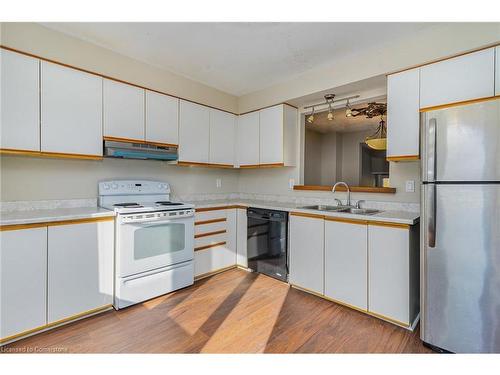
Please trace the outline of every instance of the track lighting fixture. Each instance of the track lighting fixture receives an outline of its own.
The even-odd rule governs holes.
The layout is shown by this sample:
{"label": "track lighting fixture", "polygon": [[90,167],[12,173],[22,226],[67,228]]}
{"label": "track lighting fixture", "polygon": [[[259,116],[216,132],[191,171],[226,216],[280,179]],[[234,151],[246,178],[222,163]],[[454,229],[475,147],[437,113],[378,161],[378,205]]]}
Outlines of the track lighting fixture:
{"label": "track lighting fixture", "polygon": [[349,99],[347,99],[346,104],[346,117],[352,117],[352,111],[349,101]]}
{"label": "track lighting fixture", "polygon": [[332,111],[331,102],[328,103],[329,107],[328,114],[327,113],[327,118],[330,122],[331,121],[334,119],[334,116]]}
{"label": "track lighting fixture", "polygon": [[313,123],[314,119],[314,115],[315,111],[314,105],[312,108],[312,112],[311,113],[307,118],[307,122],[309,123]]}

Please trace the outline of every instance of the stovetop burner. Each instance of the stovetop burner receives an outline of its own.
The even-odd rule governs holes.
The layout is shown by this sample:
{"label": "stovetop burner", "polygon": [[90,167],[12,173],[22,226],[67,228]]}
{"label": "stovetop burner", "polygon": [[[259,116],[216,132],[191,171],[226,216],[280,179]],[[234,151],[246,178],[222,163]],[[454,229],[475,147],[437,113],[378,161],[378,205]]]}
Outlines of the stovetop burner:
{"label": "stovetop burner", "polygon": [[143,207],[143,206],[137,203],[133,202],[129,203],[121,203],[115,204],[112,206],[119,207],[135,208],[139,208]]}
{"label": "stovetop burner", "polygon": [[154,203],[157,203],[155,204],[166,206],[174,206],[183,205],[183,203],[172,202],[168,201],[158,201]]}

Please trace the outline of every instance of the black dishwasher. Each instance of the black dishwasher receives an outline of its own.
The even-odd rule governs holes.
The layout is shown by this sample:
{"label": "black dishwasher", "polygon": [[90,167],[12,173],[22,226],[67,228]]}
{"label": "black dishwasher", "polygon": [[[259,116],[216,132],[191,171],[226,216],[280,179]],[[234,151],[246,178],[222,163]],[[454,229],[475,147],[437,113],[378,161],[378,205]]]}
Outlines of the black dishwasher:
{"label": "black dishwasher", "polygon": [[256,272],[262,273],[280,280],[287,281],[288,273],[288,251],[287,253],[288,216],[288,212],[256,208],[247,208],[247,252],[248,268]]}

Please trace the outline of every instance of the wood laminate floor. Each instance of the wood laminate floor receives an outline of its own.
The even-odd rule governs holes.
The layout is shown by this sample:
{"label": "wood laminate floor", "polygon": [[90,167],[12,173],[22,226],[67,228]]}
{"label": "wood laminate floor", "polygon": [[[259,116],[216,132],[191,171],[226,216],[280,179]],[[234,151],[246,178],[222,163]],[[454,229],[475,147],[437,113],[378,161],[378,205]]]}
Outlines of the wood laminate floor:
{"label": "wood laminate floor", "polygon": [[110,311],[9,344],[6,348],[13,351],[36,347],[45,352],[108,353],[426,353],[431,352],[419,341],[418,332],[411,332],[380,320],[290,287],[286,284],[265,276],[236,269],[232,269],[197,282],[191,287],[118,311]]}

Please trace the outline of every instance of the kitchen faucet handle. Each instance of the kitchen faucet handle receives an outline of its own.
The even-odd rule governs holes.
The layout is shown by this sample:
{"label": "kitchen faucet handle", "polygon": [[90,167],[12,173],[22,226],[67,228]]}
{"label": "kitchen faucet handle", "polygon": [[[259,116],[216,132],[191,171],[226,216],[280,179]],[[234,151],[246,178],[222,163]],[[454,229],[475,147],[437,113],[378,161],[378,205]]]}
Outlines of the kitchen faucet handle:
{"label": "kitchen faucet handle", "polygon": [[356,208],[359,209],[361,208],[360,205],[361,202],[365,202],[365,200],[358,200],[356,203]]}
{"label": "kitchen faucet handle", "polygon": [[336,198],[335,197],[335,201],[336,201],[338,206],[342,206],[342,201],[340,199]]}

